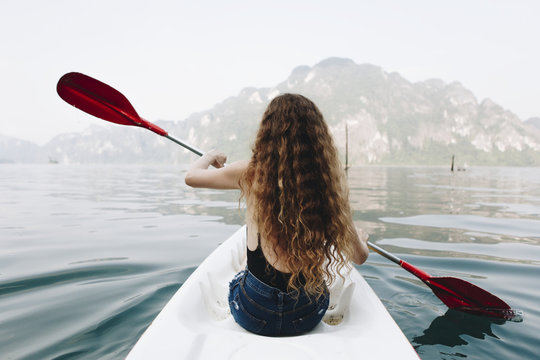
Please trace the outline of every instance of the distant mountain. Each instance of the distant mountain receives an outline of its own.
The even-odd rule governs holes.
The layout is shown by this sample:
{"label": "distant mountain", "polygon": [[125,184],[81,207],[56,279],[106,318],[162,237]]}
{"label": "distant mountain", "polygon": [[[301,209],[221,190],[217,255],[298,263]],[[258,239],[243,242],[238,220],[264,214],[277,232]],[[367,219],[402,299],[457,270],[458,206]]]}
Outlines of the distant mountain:
{"label": "distant mountain", "polygon": [[[449,164],[454,154],[458,164],[485,165],[540,166],[540,132],[536,120],[523,122],[515,115],[488,99],[478,102],[474,95],[457,82],[448,84],[436,79],[413,83],[394,73],[387,73],[379,67],[367,64],[356,64],[349,59],[329,58],[312,67],[302,66],[295,68],[287,79],[271,88],[245,88],[236,96],[230,97],[208,110],[193,114],[185,120],[177,122],[156,122],[171,134],[203,150],[217,148],[227,153],[230,161],[249,157],[251,143],[263,112],[270,99],[284,92],[300,93],[312,99],[321,109],[333,133],[339,150],[344,154],[346,125],[349,133],[349,160],[352,165],[367,164],[437,165]],[[96,126],[81,134],[66,134],[58,136],[37,151],[39,156],[46,155],[64,163],[98,163],[109,162],[176,163],[192,161],[195,157],[169,141],[146,130],[120,126],[104,127]],[[34,151],[29,144],[26,158],[15,157],[13,150],[6,153],[0,142],[0,160],[26,162]],[[48,161],[40,156],[33,161]]]}
{"label": "distant mountain", "polygon": [[534,117],[525,121],[525,124],[533,126],[539,129],[540,129],[540,117]]}
{"label": "distant mountain", "polygon": [[376,66],[365,64],[359,65],[348,59],[330,58],[312,67],[302,66],[295,69],[287,79],[273,88],[246,88],[237,96],[226,100],[212,109],[192,116],[186,120],[190,141],[202,148],[219,147],[235,157],[245,157],[249,155],[249,145],[257,126],[258,121],[268,101],[276,95],[285,92],[301,93],[314,100],[323,112],[335,137],[338,148],[344,153],[346,124],[349,132],[349,159],[352,164],[448,164],[455,153],[457,163],[481,165],[540,165],[540,132],[521,122],[519,118],[487,98],[479,103],[473,94],[457,82],[447,84],[440,80],[434,79],[412,84],[397,73],[388,73]]}
{"label": "distant mountain", "polygon": [[48,160],[45,158],[39,161],[40,155],[40,147],[37,145],[27,141],[1,135],[0,136],[0,163],[17,163],[40,162],[44,162]]}
{"label": "distant mountain", "polygon": [[[44,152],[61,163],[167,163],[174,164],[189,161],[186,157],[185,152],[167,139],[142,128],[121,126],[120,125],[96,126],[91,127],[82,133],[70,133],[57,136],[43,147]],[[157,125],[169,130],[178,127],[172,122],[157,121]]]}

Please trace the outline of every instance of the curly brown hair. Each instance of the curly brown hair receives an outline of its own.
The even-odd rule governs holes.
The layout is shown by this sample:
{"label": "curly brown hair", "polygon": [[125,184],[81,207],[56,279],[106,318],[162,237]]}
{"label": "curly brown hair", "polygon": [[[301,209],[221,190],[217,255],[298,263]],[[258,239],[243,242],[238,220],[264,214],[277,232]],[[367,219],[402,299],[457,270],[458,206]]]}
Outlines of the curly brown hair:
{"label": "curly brown hair", "polygon": [[320,295],[325,291],[326,282],[331,283],[342,269],[350,266],[349,261],[353,254],[353,242],[357,236],[352,219],[345,176],[333,140],[323,116],[315,104],[304,96],[295,94],[284,94],[272,99],[263,116],[252,151],[252,157],[240,183],[243,195],[262,236],[273,245],[274,252],[282,259],[292,274],[288,284],[289,290],[297,290],[302,286],[307,293]]}

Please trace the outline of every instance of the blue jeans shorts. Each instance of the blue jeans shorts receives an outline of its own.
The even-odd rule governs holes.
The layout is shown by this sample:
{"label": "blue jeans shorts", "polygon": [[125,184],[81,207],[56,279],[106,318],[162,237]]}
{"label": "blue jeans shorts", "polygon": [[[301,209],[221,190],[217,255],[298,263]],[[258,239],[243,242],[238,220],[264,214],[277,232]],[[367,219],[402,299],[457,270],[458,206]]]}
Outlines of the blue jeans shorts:
{"label": "blue jeans shorts", "polygon": [[247,330],[256,334],[268,336],[287,336],[298,335],[312,330],[322,319],[329,305],[329,295],[328,290],[318,298],[314,296],[310,296],[301,290],[299,295],[294,297],[292,293],[286,293],[276,288],[269,286],[258,279],[247,270],[243,270],[235,276],[230,283],[229,294],[229,306],[233,317],[238,324]]}

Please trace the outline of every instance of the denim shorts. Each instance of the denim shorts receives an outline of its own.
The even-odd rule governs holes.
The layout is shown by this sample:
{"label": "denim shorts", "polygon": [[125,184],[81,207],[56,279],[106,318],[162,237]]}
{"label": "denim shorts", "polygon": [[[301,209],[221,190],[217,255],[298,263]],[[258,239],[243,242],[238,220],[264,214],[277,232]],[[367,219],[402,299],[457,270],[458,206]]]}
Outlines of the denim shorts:
{"label": "denim shorts", "polygon": [[298,335],[312,330],[322,319],[329,305],[329,295],[328,290],[318,298],[314,296],[310,296],[300,289],[298,296],[292,293],[287,293],[263,283],[247,270],[243,270],[235,276],[230,283],[229,296],[229,306],[233,317],[237,323],[245,329],[256,334],[268,336],[287,336]]}

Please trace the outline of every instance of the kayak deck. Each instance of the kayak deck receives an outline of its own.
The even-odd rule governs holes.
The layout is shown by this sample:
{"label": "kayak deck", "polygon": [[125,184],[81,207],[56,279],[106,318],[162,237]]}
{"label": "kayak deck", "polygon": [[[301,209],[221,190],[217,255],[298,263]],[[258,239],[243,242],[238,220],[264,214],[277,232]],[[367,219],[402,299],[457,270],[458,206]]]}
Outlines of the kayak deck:
{"label": "kayak deck", "polygon": [[338,279],[330,289],[330,306],[322,322],[312,331],[303,335],[291,337],[265,337],[250,333],[236,324],[230,313],[228,303],[228,284],[236,273],[245,268],[245,227],[242,227],[205,259],[175,294],[140,338],[127,357],[128,360],[145,359],[274,359],[325,359],[336,356],[340,359],[365,358],[394,359],[420,359],[413,348],[364,278],[354,269],[345,277],[345,281]]}

